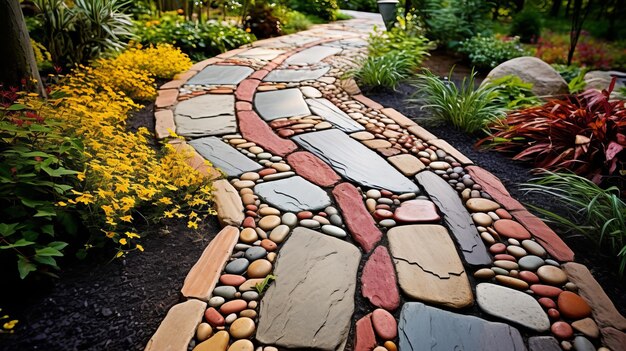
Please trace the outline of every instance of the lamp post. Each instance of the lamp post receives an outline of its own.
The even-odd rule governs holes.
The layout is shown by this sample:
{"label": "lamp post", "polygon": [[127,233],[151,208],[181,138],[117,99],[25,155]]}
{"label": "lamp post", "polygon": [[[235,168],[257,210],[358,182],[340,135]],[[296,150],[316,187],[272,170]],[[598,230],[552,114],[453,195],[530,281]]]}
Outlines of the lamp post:
{"label": "lamp post", "polygon": [[396,21],[398,0],[378,0],[378,7],[381,14],[387,30],[391,29]]}

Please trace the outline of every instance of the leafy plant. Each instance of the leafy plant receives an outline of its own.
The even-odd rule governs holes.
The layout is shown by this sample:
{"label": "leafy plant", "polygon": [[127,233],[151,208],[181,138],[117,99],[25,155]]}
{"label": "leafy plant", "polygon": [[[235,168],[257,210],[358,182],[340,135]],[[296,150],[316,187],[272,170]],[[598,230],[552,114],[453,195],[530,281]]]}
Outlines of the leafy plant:
{"label": "leafy plant", "polygon": [[379,56],[370,56],[361,64],[359,69],[352,72],[353,76],[364,85],[372,87],[381,87],[395,89],[401,81],[405,80],[411,77],[417,68],[412,57],[407,52],[401,52],[393,51]]}
{"label": "leafy plant", "polygon": [[271,274],[270,274],[266,276],[262,282],[256,284],[255,287],[255,288],[259,294],[261,294],[268,288],[272,281],[276,280],[277,277]]}
{"label": "leafy plant", "polygon": [[484,70],[489,70],[508,60],[518,57],[530,55],[520,44],[518,38],[500,38],[493,36],[486,36],[478,35],[460,43],[458,51],[468,56],[471,63],[479,69]]}
{"label": "leafy plant", "polygon": [[[68,243],[57,240],[57,232],[69,218],[65,210],[55,205],[70,196],[78,184],[77,175],[82,169],[83,145],[80,139],[64,136],[62,123],[49,118],[42,117],[34,107],[18,103],[13,103],[0,111],[0,199],[2,219],[0,221],[0,250],[3,255],[11,255],[15,257],[20,277],[23,279],[30,273],[38,270],[51,275],[58,267],[55,257],[61,257]],[[18,97],[9,91],[3,93],[4,98],[13,96],[12,100]]]}
{"label": "leafy plant", "polygon": [[424,0],[420,10],[425,20],[427,35],[430,39],[436,40],[439,44],[452,48],[456,47],[463,40],[474,36],[484,31],[487,27],[488,20],[487,17],[490,10],[490,6],[488,2],[480,0],[450,0],[446,1],[436,0]]}
{"label": "leafy plant", "polygon": [[622,152],[626,144],[626,109],[622,100],[609,101],[609,97],[615,85],[615,78],[608,89],[603,91],[589,90],[579,94],[570,96],[563,100],[552,100],[544,105],[510,113],[505,119],[494,122],[490,127],[493,134],[478,143],[489,142],[496,151],[515,153],[514,159],[533,162],[535,167],[551,170],[568,169],[579,175],[589,178],[598,184],[607,176],[619,177],[624,174],[624,164],[626,160],[626,152]]}
{"label": "leafy plant", "polygon": [[307,30],[314,23],[306,15],[297,11],[292,10],[282,6],[277,6],[274,10],[274,14],[279,18],[282,25],[282,32],[285,34],[291,34],[300,31]]}
{"label": "leafy plant", "polygon": [[541,14],[531,10],[525,10],[514,16],[510,32],[511,36],[518,36],[523,43],[536,43],[540,36],[543,24],[542,21]]}
{"label": "leafy plant", "polygon": [[267,2],[257,2],[249,8],[244,24],[245,28],[253,33],[258,38],[267,38],[281,35],[282,32],[280,19],[274,14],[274,10]]}
{"label": "leafy plant", "polygon": [[238,47],[256,40],[255,36],[235,26],[229,25],[224,25],[213,21],[198,23],[190,21],[186,21],[181,17],[175,14],[165,14],[160,19],[143,22],[135,22],[135,26],[134,31],[138,41],[143,45],[148,46],[160,43],[170,44],[178,48],[195,60],[200,60]]}
{"label": "leafy plant", "polygon": [[[607,69],[626,68],[626,49],[614,43],[605,42],[594,38],[584,31],[583,31],[577,45],[573,60],[573,64],[579,66],[583,66],[589,69]],[[566,64],[570,43],[568,34],[560,34],[548,32],[543,34],[537,44],[536,56],[548,63]]]}
{"label": "leafy plant", "polygon": [[611,252],[617,256],[618,260],[619,274],[623,275],[626,265],[626,204],[620,197],[620,189],[615,186],[604,189],[585,178],[571,173],[555,173],[546,171],[522,186],[522,190],[543,197],[556,203],[567,210],[567,216],[562,216],[544,209],[533,207],[538,211],[549,221],[556,223],[570,233],[585,236],[600,247],[608,247]]}
{"label": "leafy plant", "polygon": [[383,32],[373,31],[369,37],[369,55],[375,57],[382,56],[393,52],[404,53],[410,58],[414,66],[419,67],[425,57],[429,55],[429,51],[435,48],[433,43],[426,38],[423,34],[423,30],[417,23],[415,18],[409,14],[406,19],[399,17],[397,23],[391,30]]}
{"label": "leafy plant", "polygon": [[510,75],[493,80],[488,81],[487,87],[494,87],[497,93],[493,101],[494,104],[501,106],[508,110],[511,110],[523,108],[539,105],[541,101],[532,91],[533,84],[522,81],[518,76]]}
{"label": "leafy plant", "polygon": [[53,61],[58,65],[71,66],[78,63],[85,63],[107,51],[121,51],[125,46],[125,41],[133,36],[131,30],[132,26],[131,17],[123,12],[129,0],[75,0],[72,7],[68,6],[64,0],[34,0],[34,2],[41,11],[40,15],[42,23],[41,31],[45,45],[51,53]]}
{"label": "leafy plant", "polygon": [[324,20],[329,21],[335,21],[335,14],[338,7],[336,0],[289,0],[288,3],[289,7],[297,11],[307,14],[316,16]]}
{"label": "leafy plant", "polygon": [[430,111],[434,120],[450,123],[456,128],[463,130],[469,133],[474,133],[484,128],[486,124],[505,116],[504,109],[492,102],[498,95],[496,87],[490,86],[475,87],[475,71],[469,76],[464,78],[459,87],[450,81],[452,70],[447,80],[443,80],[426,70],[424,74],[419,74],[413,85],[416,89],[416,93],[408,100],[409,104],[422,106],[421,108]]}

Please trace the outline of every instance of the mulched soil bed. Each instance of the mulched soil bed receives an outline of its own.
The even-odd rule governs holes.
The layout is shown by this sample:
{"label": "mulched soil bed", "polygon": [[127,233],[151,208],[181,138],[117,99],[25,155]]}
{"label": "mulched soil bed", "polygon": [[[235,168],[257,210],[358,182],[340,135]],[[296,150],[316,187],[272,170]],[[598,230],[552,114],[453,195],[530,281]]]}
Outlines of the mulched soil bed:
{"label": "mulched soil bed", "polygon": [[[395,91],[372,91],[366,92],[367,96],[387,107],[391,107],[406,115],[425,127],[439,138],[444,139],[476,163],[500,178],[514,198],[525,204],[544,208],[563,214],[562,209],[557,208],[549,199],[528,195],[519,189],[519,184],[526,182],[533,177],[532,168],[529,164],[512,160],[503,154],[473,147],[482,136],[470,136],[449,126],[436,124],[429,120],[428,112],[417,108],[409,108],[405,100],[411,96],[415,90],[410,84],[402,84]],[[592,272],[621,313],[626,315],[626,278],[620,279],[617,273],[617,259],[593,249],[594,244],[582,237],[564,237],[565,242],[575,251],[577,262],[586,265]],[[423,65],[439,76],[448,76],[451,68],[455,67],[451,80],[458,83],[472,71],[461,61],[442,52],[433,52],[431,57]],[[484,76],[477,75],[477,83],[481,82]]]}

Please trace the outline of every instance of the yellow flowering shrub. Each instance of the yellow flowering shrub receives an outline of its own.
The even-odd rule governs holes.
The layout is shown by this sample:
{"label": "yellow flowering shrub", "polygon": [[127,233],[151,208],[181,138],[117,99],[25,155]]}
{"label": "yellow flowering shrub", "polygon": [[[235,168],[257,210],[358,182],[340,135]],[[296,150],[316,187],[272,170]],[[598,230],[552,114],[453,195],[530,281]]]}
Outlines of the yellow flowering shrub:
{"label": "yellow flowering shrub", "polygon": [[134,44],[128,49],[119,55],[115,60],[116,64],[131,69],[136,68],[142,70],[147,71],[156,78],[171,79],[178,73],[188,70],[192,65],[191,59],[179,49],[169,44],[159,43],[156,47],[152,46],[144,48],[139,44]]}
{"label": "yellow flowering shrub", "polygon": [[89,80],[93,80],[94,84],[108,87],[116,93],[122,93],[133,99],[145,101],[154,99],[157,94],[155,81],[152,76],[148,71],[137,68],[129,68],[123,65],[118,64],[115,59],[99,59],[94,62],[94,67],[90,67],[78,66],[89,79],[85,79],[85,83]]}
{"label": "yellow flowering shrub", "polygon": [[185,161],[187,155],[178,153],[167,143],[160,151],[151,147],[149,141],[153,137],[147,129],[141,127],[135,134],[125,129],[125,119],[131,110],[138,107],[133,101],[106,85],[106,81],[94,80],[90,69],[76,71],[66,79],[61,89],[67,96],[59,115],[76,134],[83,136],[87,160],[85,171],[78,176],[83,182],[83,189],[74,192],[74,197],[65,202],[60,202],[59,206],[69,205],[87,208],[85,221],[98,229],[103,236],[119,244],[119,255],[133,249],[144,250],[136,241],[140,236],[132,230],[134,220],[155,219],[166,217],[188,217],[190,227],[197,227],[197,223],[203,218],[203,214],[214,213],[210,206],[211,196],[211,185],[200,173],[190,167]]}

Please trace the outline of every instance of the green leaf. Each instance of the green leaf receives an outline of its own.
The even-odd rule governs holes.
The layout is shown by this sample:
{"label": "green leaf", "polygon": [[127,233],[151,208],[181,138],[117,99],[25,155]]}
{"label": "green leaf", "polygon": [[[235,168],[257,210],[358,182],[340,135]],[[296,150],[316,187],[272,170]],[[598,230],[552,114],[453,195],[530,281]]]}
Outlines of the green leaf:
{"label": "green leaf", "polygon": [[68,243],[59,241],[55,241],[48,244],[48,248],[49,247],[53,248],[57,250],[61,250],[67,247]]}
{"label": "green leaf", "polygon": [[53,210],[41,209],[37,211],[37,213],[32,217],[41,217],[56,216],[56,212]]}
{"label": "green leaf", "polygon": [[35,244],[35,242],[24,240],[26,239],[20,239],[15,242],[15,243],[7,245],[1,246],[0,245],[0,249],[9,249],[17,247],[22,247],[31,245]]}
{"label": "green leaf", "polygon": [[42,232],[51,236],[54,236],[54,226],[51,224],[41,225],[41,232]]}
{"label": "green leaf", "polygon": [[59,257],[63,256],[63,253],[56,249],[52,247],[44,247],[46,248],[37,249],[36,251],[36,255],[41,256],[59,256]]}
{"label": "green leaf", "polygon": [[44,204],[47,202],[36,200],[34,200],[26,198],[20,198],[21,203],[27,207],[31,208],[35,208],[40,205]]}
{"label": "green leaf", "polygon": [[36,266],[25,258],[26,257],[20,256],[19,255],[17,266],[18,264],[18,269],[20,276],[21,279],[23,279],[31,272],[37,271],[36,270]]}
{"label": "green leaf", "polygon": [[0,223],[0,235],[7,237],[15,233],[17,228],[19,225],[19,223],[14,223],[10,224],[4,223]]}
{"label": "green leaf", "polygon": [[6,109],[9,111],[16,111],[23,110],[27,108],[28,107],[22,104],[13,104]]}
{"label": "green leaf", "polygon": [[51,266],[56,267],[58,267],[56,260],[52,257],[48,256],[36,256],[38,255],[34,256],[34,260],[42,264]]}

